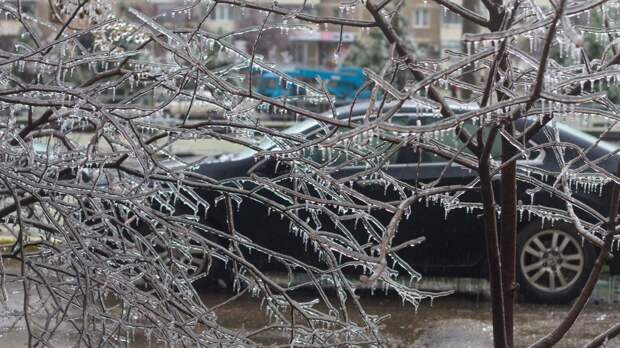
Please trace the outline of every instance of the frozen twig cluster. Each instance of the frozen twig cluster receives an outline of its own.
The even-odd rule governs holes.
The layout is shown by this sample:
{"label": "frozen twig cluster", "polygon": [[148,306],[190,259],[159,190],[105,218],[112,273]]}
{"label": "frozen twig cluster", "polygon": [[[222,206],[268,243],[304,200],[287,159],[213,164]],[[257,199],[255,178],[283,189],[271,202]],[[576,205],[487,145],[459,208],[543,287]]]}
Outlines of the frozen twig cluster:
{"label": "frozen twig cluster", "polygon": [[[620,120],[618,107],[609,101],[603,89],[620,79],[613,13],[618,10],[619,1],[554,0],[547,9],[530,0],[484,0],[485,15],[446,0],[434,3],[488,29],[480,34],[465,34],[466,53],[450,52],[443,59],[423,59],[408,51],[391,25],[404,2],[393,0],[342,1],[340,16],[322,17],[312,14],[310,0],[285,8],[276,1],[229,0],[179,1],[177,8],[153,17],[134,7],[116,15],[101,0],[55,2],[56,21],[49,21],[22,11],[20,2],[0,2],[2,18],[19,22],[23,33],[9,50],[0,51],[0,173],[2,231],[16,239],[1,257],[2,302],[23,300],[22,315],[30,345],[46,345],[54,343],[59,328],[67,326],[76,333],[75,346],[120,345],[139,337],[173,346],[255,345],[265,341],[296,345],[381,344],[380,326],[384,317],[366,312],[356,296],[359,287],[391,289],[412,305],[441,294],[421,292],[414,286],[420,275],[398,253],[424,241],[397,237],[402,219],[415,219],[415,203],[442,205],[448,214],[457,208],[484,215],[491,274],[501,275],[498,232],[511,217],[574,224],[587,240],[597,245],[613,245],[606,215],[573,198],[575,191],[598,190],[620,179],[600,166],[606,158],[590,158],[588,151],[559,140],[555,122],[562,118]],[[380,31],[393,49],[382,71],[364,70],[372,96],[362,117],[351,117],[352,107],[339,109],[323,85],[293,78],[252,50],[266,31],[320,31],[324,25]],[[225,327],[218,319],[217,306],[207,306],[191,283],[205,279],[211,283],[224,276],[235,292],[229,301],[248,295],[260,302],[268,323],[255,331]],[[403,149],[447,159],[442,175],[452,166],[461,166],[480,174],[468,185],[441,186],[437,180],[407,184],[382,169]],[[218,163],[208,156],[181,159],[174,150],[178,144],[224,142],[243,147],[256,162],[250,171],[227,179],[207,174]],[[238,211],[258,208],[286,224],[299,253],[249,238],[239,226]],[[260,25],[217,34],[208,32],[203,25],[220,6],[243,7],[246,14],[262,19]],[[531,201],[496,202],[491,180],[495,175],[529,184]],[[318,126],[313,134],[288,133],[266,126],[257,115],[265,112],[290,115]],[[268,71],[298,94],[275,98],[257,93],[256,82]],[[552,149],[561,166],[549,173],[515,162],[543,149]],[[378,181],[389,199],[379,199],[361,192],[358,182]],[[512,282],[492,280],[495,306],[502,306]],[[536,205],[535,195],[553,194],[566,204],[567,210]],[[589,35],[605,44],[603,57],[589,57],[583,45]],[[166,15],[199,18],[192,27],[170,27],[162,20]],[[416,115],[426,122],[402,123],[397,120],[402,105],[415,105]],[[231,43],[238,34],[256,38],[246,52]],[[498,311],[496,340],[505,341],[505,315]],[[268,263],[285,273],[285,281],[278,281],[261,267]],[[164,110],[183,101],[187,111],[170,118]],[[207,105],[213,117],[196,118],[189,109]],[[595,14],[609,20],[607,27],[597,27],[586,20]],[[470,91],[470,99],[447,97],[452,89]],[[490,156],[494,142],[502,142],[502,158]],[[473,85],[462,77],[473,69],[480,77]],[[448,145],[441,139],[456,133],[461,143]],[[531,138],[542,131],[547,141],[532,145]],[[311,288],[312,299],[296,294],[300,287]],[[463,200],[466,192],[477,192],[478,201]],[[16,296],[5,290],[16,284],[23,288]],[[315,113],[317,104],[330,112]],[[551,58],[556,50],[563,61]]]}

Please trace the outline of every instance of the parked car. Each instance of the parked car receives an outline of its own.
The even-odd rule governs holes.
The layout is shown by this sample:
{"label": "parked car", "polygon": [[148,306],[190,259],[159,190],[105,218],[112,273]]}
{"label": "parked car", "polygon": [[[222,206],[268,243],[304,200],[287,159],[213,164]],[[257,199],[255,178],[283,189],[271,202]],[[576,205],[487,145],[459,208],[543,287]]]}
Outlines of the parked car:
{"label": "parked car", "polygon": [[[536,193],[532,185],[520,181],[517,188],[520,212],[518,227],[518,247],[517,262],[520,290],[528,299],[547,302],[566,302],[576,297],[584,284],[595,261],[597,249],[579,235],[572,224],[538,216],[522,209],[533,202],[565,213],[566,207],[563,201],[544,192]],[[410,218],[401,222],[393,245],[398,244],[422,235],[427,239],[419,245],[398,251],[398,255],[424,276],[475,277],[486,277],[488,272],[485,239],[481,210],[455,209],[447,213],[441,205],[422,202],[415,204]],[[266,207],[250,199],[244,201],[241,209],[235,212],[236,230],[265,248],[292,255],[303,261],[316,263],[316,255],[311,255],[289,231],[289,222],[274,214],[269,214]],[[406,183],[429,182],[441,177],[440,185],[469,184],[476,178],[478,173],[427,152],[421,152],[403,146],[384,168],[385,172]],[[256,167],[253,150],[246,150],[231,160],[201,164],[197,172],[217,180],[246,177],[250,168],[256,173],[265,177],[280,175],[287,170],[283,165],[279,170],[272,159]],[[558,123],[557,128],[561,140],[583,149],[593,146],[587,156],[592,160],[599,159],[597,164],[613,174],[619,161],[615,146],[604,142],[596,143],[597,139],[577,130]],[[535,171],[557,174],[560,164],[551,147],[537,149],[518,162],[519,173],[525,174]],[[575,190],[574,197],[606,216],[609,190]],[[360,180],[354,184],[355,189],[374,199],[385,201],[400,200],[395,192],[387,190],[375,180]],[[406,105],[393,117],[404,124],[423,124],[431,120],[412,105]],[[226,213],[222,205],[212,204],[204,223],[225,230]],[[313,120],[306,120],[291,127],[287,133],[309,135],[319,130],[319,123]],[[255,253],[250,256],[259,269],[267,271],[278,266]],[[549,142],[546,137],[555,132],[547,127],[533,137],[529,147]],[[460,202],[479,202],[479,191],[463,193]],[[365,116],[367,105],[362,103],[353,108],[352,115],[353,119]],[[457,145],[454,133],[449,131],[438,140],[448,145]],[[360,171],[362,167],[344,167],[335,176],[347,176]],[[199,194],[212,203],[219,194],[205,189]],[[620,258],[614,258],[610,263],[611,274],[620,273]],[[496,140],[491,156],[499,160],[500,141]],[[517,122],[517,128],[522,129],[536,120],[523,119]],[[377,212],[376,217],[385,224],[389,220],[390,214]],[[267,141],[260,146],[266,150],[276,147],[273,142]],[[567,148],[565,158],[574,158],[578,153]],[[342,117],[349,117],[349,107],[340,109]],[[464,107],[455,107],[458,114],[472,110]],[[542,180],[551,184],[555,178],[551,175]],[[359,237],[362,244],[367,240],[361,231]],[[195,259],[194,264],[206,264]]]}

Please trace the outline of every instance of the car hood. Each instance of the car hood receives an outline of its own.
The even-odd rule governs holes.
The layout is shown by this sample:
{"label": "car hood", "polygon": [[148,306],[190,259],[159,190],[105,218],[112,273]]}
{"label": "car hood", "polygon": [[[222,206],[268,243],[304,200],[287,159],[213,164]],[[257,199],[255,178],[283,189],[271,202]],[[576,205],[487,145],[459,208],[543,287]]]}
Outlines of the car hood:
{"label": "car hood", "polygon": [[248,172],[253,166],[256,163],[253,157],[245,157],[243,158],[236,158],[219,161],[214,161],[201,164],[196,171],[198,173],[209,177],[215,180],[220,180],[238,177],[243,177],[248,175]]}

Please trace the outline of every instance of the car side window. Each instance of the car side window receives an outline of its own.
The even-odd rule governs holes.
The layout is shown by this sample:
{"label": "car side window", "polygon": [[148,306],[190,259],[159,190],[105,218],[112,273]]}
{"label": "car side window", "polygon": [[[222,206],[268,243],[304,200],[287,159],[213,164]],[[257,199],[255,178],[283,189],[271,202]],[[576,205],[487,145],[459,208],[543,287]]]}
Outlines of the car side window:
{"label": "car side window", "polygon": [[[461,151],[463,153],[472,154],[472,152],[467,148],[464,145],[458,138],[456,133],[452,131],[448,132],[445,132],[433,138],[440,143],[457,151]],[[438,163],[447,162],[446,158],[440,156],[430,151],[422,151],[421,161],[424,163]],[[496,159],[501,158],[501,142],[500,137],[502,136],[498,134],[493,144],[491,151],[491,156]],[[479,127],[471,123],[464,123],[463,128],[468,131],[468,133],[472,135],[478,131]],[[483,131],[485,140],[490,130],[486,127]],[[423,120],[422,123],[426,121],[428,125],[433,120]]]}
{"label": "car side window", "polygon": [[[398,164],[417,163],[419,156],[419,151],[415,150],[412,146],[402,146],[398,151],[391,159],[390,164]],[[409,125],[417,119],[413,115],[401,114],[396,114],[392,119],[392,123],[404,126]]]}
{"label": "car side window", "polygon": [[393,163],[402,164],[413,163],[417,163],[419,158],[419,150],[414,150],[413,146],[407,146],[400,148]]}
{"label": "car side window", "polygon": [[[535,149],[537,150],[528,151],[526,155],[527,157],[520,160],[527,161],[541,161],[544,159],[546,152],[542,149]],[[537,146],[538,145],[534,142],[530,140],[528,147],[529,148]]]}
{"label": "car side window", "polygon": [[[308,150],[304,152],[304,157],[316,163],[329,163],[335,166],[343,163],[350,158],[345,158],[345,154],[340,151],[323,151],[316,149]],[[388,154],[391,148],[397,145],[383,141],[377,137],[372,137],[367,147],[369,153],[372,151],[379,151]],[[395,115],[391,120],[392,123],[400,125],[406,125],[409,121],[409,115]],[[402,155],[402,149],[390,157],[388,164],[389,163],[404,163],[400,161]],[[308,136],[309,139],[312,139],[320,134],[325,134],[318,129],[314,133]],[[340,128],[336,134],[341,134],[349,130],[345,128]],[[352,165],[364,165],[362,163]]]}
{"label": "car side window", "polygon": [[[456,132],[450,131],[442,134],[434,138],[440,143],[463,153],[472,154],[470,150],[466,148],[457,136]],[[447,162],[446,158],[437,155],[430,151],[423,151],[421,158],[421,163],[443,163]],[[492,158],[499,160],[501,157],[501,135],[498,133],[493,143],[491,154]],[[544,155],[544,150],[539,149],[534,151],[528,152],[527,157],[519,160],[526,160],[524,161],[540,160]],[[471,135],[478,131],[479,127],[471,123],[464,123],[463,127]],[[490,130],[486,127],[483,131],[485,140],[486,139]],[[422,123],[427,122],[426,125],[434,121],[432,120],[422,120]],[[537,145],[531,141],[527,147],[531,147]]]}

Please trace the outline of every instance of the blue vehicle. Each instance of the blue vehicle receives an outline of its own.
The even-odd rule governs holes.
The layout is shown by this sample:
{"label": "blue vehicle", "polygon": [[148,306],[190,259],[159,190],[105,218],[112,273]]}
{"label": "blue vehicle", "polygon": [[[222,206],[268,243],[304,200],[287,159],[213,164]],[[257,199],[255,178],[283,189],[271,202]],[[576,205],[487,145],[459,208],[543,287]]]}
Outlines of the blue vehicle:
{"label": "blue vehicle", "polygon": [[[344,67],[337,71],[324,70],[304,68],[297,68],[284,71],[287,75],[312,85],[316,85],[317,77],[326,82],[326,90],[336,98],[338,104],[350,102],[354,97],[357,91],[362,87],[366,80],[362,69],[358,67]],[[264,72],[258,79],[257,92],[269,97],[297,96],[306,94],[305,88],[297,86],[270,72]],[[370,96],[370,90],[364,90],[359,94],[358,99],[368,99]]]}

